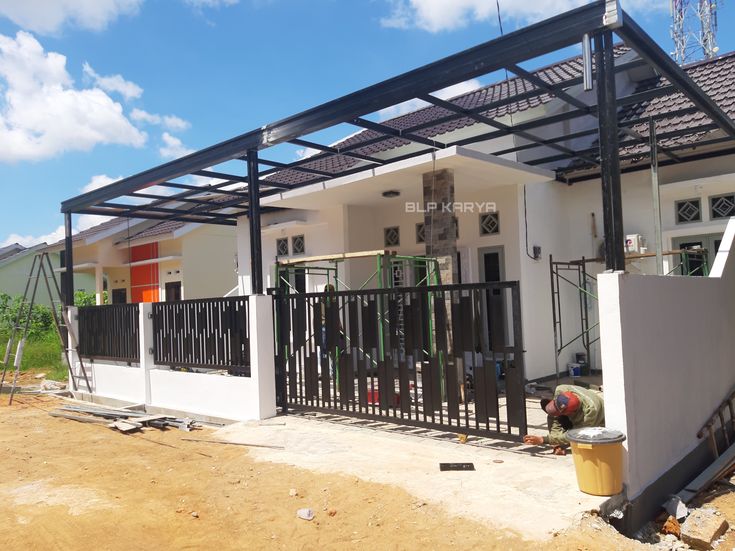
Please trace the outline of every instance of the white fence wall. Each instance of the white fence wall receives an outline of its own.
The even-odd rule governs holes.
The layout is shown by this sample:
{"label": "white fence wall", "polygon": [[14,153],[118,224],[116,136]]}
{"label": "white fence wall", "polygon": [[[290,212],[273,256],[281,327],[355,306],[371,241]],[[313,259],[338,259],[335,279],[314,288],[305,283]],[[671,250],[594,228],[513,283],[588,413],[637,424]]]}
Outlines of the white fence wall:
{"label": "white fence wall", "polygon": [[[83,360],[94,396],[181,412],[234,420],[258,420],[276,416],[275,363],[274,358],[272,300],[271,296],[249,296],[249,321],[251,372],[250,377],[233,376],[210,373],[193,373],[173,371],[166,367],[154,365],[151,351],[153,344],[152,321],[147,314],[151,311],[151,304],[140,304],[140,349],[143,356],[140,362],[130,366],[121,362]],[[87,389],[78,360],[75,358],[73,371],[80,391],[86,393]],[[76,317],[72,309],[72,320]]]}
{"label": "white fence wall", "polygon": [[599,282],[602,357],[607,425],[623,431],[627,435],[625,477],[628,498],[633,499],[701,444],[696,434],[735,385],[735,259],[729,255],[735,234],[735,219],[730,219],[711,277],[665,277],[615,273],[600,275]]}

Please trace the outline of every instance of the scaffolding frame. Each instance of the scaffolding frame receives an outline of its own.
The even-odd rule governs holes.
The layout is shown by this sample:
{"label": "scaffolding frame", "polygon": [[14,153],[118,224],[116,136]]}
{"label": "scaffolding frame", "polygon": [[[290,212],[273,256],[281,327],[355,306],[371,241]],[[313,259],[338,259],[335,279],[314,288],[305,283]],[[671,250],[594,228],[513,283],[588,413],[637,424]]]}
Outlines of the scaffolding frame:
{"label": "scaffolding frame", "polygon": [[[580,339],[586,354],[588,369],[593,370],[593,360],[590,347],[599,340],[599,336],[592,338],[593,331],[599,327],[599,321],[590,324],[590,299],[598,302],[598,295],[593,291],[598,279],[587,271],[587,263],[605,264],[603,258],[584,258],[568,261],[553,260],[553,255],[549,255],[555,359],[555,373],[557,386],[559,384],[560,374],[559,359],[563,351]],[[708,251],[704,249],[680,249],[662,252],[663,256],[679,257],[679,262],[664,275],[674,275],[677,270],[681,271],[680,275],[685,276],[701,275],[706,277],[709,273],[708,262]],[[565,342],[564,337],[561,292],[563,282],[568,284],[579,293],[579,317],[581,331]],[[640,253],[626,255],[626,262],[656,257],[656,253]],[[697,257],[701,262],[700,266],[692,268],[692,257]]]}
{"label": "scaffolding frame", "polygon": [[[335,291],[340,290],[340,284],[346,290],[354,290],[338,276],[339,264],[349,260],[375,257],[376,269],[356,290],[364,290],[372,281],[377,281],[377,289],[387,289],[403,287],[395,284],[394,272],[395,268],[408,265],[415,281],[412,286],[433,286],[441,284],[440,272],[437,259],[433,257],[410,255],[400,255],[395,251],[384,249],[379,250],[351,252],[279,260],[274,265],[275,287],[280,288],[284,283],[291,293],[300,293],[291,283],[291,275],[295,275],[298,271],[305,276],[312,274],[326,276],[328,282],[332,280]],[[370,359],[373,365],[385,359],[384,337],[385,327],[388,321],[386,313],[387,309],[387,297],[383,295],[379,296],[378,357]],[[433,305],[429,300],[429,317],[428,338],[429,352],[434,349],[435,344],[433,336],[434,330],[431,312]],[[335,353],[335,364],[339,365],[339,347]],[[330,266],[314,265],[319,262],[333,264]],[[423,276],[418,280],[419,269],[423,269]],[[368,358],[370,354],[366,351],[362,351]],[[398,314],[402,319],[402,307]],[[443,374],[444,365],[439,367]],[[346,343],[350,338],[345,335]],[[337,380],[339,375],[335,369]],[[444,391],[442,386],[442,396]]]}

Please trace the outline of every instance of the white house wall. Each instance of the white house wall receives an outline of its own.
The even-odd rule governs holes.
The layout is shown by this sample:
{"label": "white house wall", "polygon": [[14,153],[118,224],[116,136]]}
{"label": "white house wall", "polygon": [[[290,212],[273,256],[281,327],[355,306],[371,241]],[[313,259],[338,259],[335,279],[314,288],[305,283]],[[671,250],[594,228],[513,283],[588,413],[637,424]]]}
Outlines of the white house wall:
{"label": "white house wall", "polygon": [[[341,205],[327,206],[319,211],[296,211],[292,210],[270,213],[262,216],[261,224],[264,229],[261,239],[263,266],[263,282],[265,288],[274,287],[276,283],[274,277],[274,267],[276,259],[276,240],[284,238],[289,239],[289,255],[282,258],[287,259],[333,254],[345,251],[347,247],[345,226],[346,208]],[[242,293],[250,294],[250,266],[249,223],[247,217],[238,218],[237,235],[238,264]],[[306,278],[307,291],[322,290],[326,281],[325,277],[313,275]],[[304,236],[305,253],[293,255],[293,236]],[[349,278],[344,266],[340,266],[340,279]],[[267,226],[282,224],[281,229],[276,226],[272,229]]]}
{"label": "white house wall", "polygon": [[625,480],[629,499],[634,498],[700,444],[697,433],[735,386],[735,373],[732,368],[735,345],[732,335],[735,328],[735,260],[731,253],[735,227],[735,218],[724,239],[712,276],[692,278],[644,276],[633,274],[603,274],[600,279],[603,362],[605,381],[606,422],[608,426],[621,430],[627,435]]}

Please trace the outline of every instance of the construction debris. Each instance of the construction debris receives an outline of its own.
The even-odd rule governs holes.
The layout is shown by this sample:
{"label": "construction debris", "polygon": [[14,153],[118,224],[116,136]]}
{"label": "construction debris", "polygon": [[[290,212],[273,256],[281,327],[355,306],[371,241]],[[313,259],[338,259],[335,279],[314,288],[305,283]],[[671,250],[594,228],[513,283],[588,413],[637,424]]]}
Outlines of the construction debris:
{"label": "construction debris", "polygon": [[672,496],[663,506],[667,513],[679,521],[685,519],[688,513],[688,508],[678,496]]}
{"label": "construction debris", "polygon": [[310,521],[314,519],[315,515],[314,511],[312,509],[308,508],[297,509],[297,517],[304,520]]}
{"label": "construction debris", "polygon": [[474,471],[475,468],[473,463],[439,463],[440,471]]}
{"label": "construction debris", "polygon": [[681,538],[681,526],[678,520],[673,516],[669,515],[663,525],[661,529],[661,533],[665,535],[669,534],[673,535],[677,538]]}
{"label": "construction debris", "polygon": [[51,416],[63,418],[86,423],[104,423],[110,428],[126,433],[135,432],[145,427],[150,427],[162,430],[169,428],[176,428],[187,432],[196,427],[195,422],[189,418],[182,418],[161,414],[150,414],[143,411],[136,411],[129,409],[107,407],[96,404],[88,405],[84,404],[80,405],[64,405],[56,410],[49,412]]}
{"label": "construction debris", "polygon": [[726,532],[729,526],[725,516],[720,512],[713,508],[700,508],[692,511],[681,526],[681,537],[682,541],[694,549],[707,550],[712,549],[712,544]]}

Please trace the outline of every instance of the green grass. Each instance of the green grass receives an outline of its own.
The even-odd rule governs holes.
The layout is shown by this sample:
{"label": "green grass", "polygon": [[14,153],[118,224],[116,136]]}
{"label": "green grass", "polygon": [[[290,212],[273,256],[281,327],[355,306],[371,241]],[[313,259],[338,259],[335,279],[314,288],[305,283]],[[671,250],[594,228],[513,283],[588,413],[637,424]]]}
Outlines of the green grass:
{"label": "green grass", "polygon": [[[60,340],[54,329],[35,336],[30,336],[25,346],[21,366],[21,371],[28,371],[45,372],[48,379],[63,381],[67,381],[67,367],[65,362],[62,358],[62,349]],[[4,355],[8,336],[0,334],[0,354]]]}

